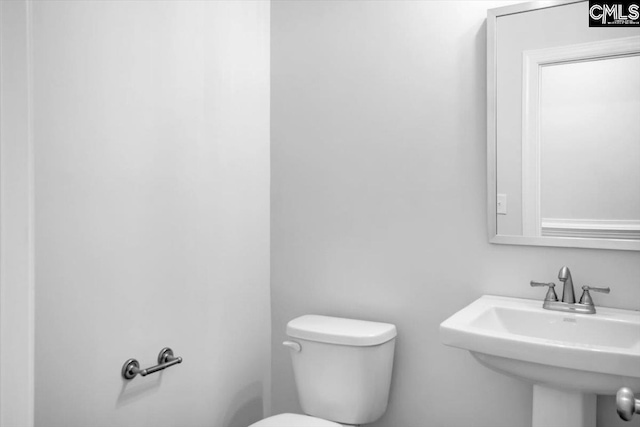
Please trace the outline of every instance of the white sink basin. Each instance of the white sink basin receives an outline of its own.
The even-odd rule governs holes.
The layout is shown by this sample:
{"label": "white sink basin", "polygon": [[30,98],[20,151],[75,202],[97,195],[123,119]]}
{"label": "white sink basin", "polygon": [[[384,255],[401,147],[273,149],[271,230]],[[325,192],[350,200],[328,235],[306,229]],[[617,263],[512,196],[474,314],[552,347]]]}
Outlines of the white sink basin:
{"label": "white sink basin", "polygon": [[[577,425],[595,425],[595,394],[615,394],[619,388],[625,386],[640,392],[640,312],[599,307],[596,314],[573,314],[542,309],[542,301],[492,296],[483,296],[444,321],[439,328],[442,342],[447,345],[467,350],[482,364],[499,372],[534,383],[534,425],[548,425],[552,421],[536,423],[536,391],[539,401],[576,400],[578,406],[571,411],[583,410],[587,412]],[[567,407],[566,401],[560,408],[540,407],[541,411],[557,411]],[[545,419],[549,415],[539,414],[538,421]],[[554,390],[553,396],[549,395],[548,390]],[[584,407],[593,405],[593,410]]]}

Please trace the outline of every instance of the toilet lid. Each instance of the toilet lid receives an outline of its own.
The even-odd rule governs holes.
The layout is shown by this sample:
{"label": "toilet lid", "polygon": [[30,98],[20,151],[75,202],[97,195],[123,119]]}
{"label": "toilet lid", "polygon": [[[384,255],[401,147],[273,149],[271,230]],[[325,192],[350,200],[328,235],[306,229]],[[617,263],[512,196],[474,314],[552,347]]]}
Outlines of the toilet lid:
{"label": "toilet lid", "polygon": [[304,415],[286,413],[267,418],[251,425],[248,427],[341,427],[341,425],[330,421]]}

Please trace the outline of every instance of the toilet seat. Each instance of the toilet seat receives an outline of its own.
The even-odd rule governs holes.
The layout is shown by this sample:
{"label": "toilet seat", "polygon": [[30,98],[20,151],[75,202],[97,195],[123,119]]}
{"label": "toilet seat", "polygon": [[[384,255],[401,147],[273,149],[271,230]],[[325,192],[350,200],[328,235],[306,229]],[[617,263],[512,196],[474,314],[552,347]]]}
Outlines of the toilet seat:
{"label": "toilet seat", "polygon": [[322,419],[304,415],[285,413],[278,415],[269,417],[251,425],[248,427],[341,427],[341,425],[333,422]]}

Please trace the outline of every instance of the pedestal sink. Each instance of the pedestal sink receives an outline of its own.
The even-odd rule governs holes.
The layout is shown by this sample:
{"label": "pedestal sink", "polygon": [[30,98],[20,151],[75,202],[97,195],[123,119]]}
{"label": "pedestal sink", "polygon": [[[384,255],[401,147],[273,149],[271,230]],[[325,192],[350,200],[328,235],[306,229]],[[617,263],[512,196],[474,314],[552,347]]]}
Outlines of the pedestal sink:
{"label": "pedestal sink", "polygon": [[482,364],[498,372],[533,383],[533,427],[595,427],[596,394],[614,395],[620,387],[627,387],[640,393],[640,312],[599,307],[596,314],[577,314],[543,310],[542,301],[484,295],[440,324],[440,340],[446,345],[468,350]]}

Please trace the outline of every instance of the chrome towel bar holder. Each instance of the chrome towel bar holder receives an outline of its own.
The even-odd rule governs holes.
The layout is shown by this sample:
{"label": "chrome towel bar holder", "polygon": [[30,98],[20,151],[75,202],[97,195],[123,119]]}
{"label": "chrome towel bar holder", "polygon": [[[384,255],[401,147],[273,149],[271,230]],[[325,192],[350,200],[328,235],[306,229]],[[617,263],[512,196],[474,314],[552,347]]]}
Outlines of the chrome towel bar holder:
{"label": "chrome towel bar holder", "polygon": [[182,357],[174,357],[174,354],[171,348],[165,347],[160,352],[157,359],[158,364],[149,368],[141,369],[138,361],[132,358],[127,360],[122,367],[121,373],[123,378],[130,380],[139,374],[143,376],[157,372],[174,365],[178,364],[182,362]]}

